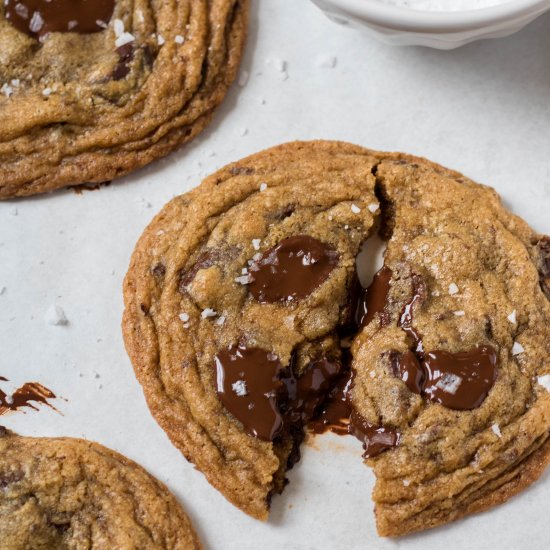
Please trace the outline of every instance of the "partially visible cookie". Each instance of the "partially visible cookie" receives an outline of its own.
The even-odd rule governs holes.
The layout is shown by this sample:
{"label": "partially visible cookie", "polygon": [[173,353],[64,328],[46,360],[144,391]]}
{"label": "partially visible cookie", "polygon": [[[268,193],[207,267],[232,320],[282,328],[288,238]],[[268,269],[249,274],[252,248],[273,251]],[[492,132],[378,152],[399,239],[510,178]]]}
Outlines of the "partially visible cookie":
{"label": "partially visible cookie", "polygon": [[0,199],[35,194],[74,184],[107,181],[123,175],[169,153],[198,134],[208,123],[236,74],[245,39],[248,19],[248,0],[179,0],[172,2],[156,2],[125,0],[104,0],[100,2],[19,0],[7,0],[0,4]]}
{"label": "partially visible cookie", "polygon": [[199,549],[200,545],[189,519],[169,490],[134,462],[98,444],[78,439],[62,438],[32,438],[17,436],[0,427],[0,545],[7,550],[20,550],[32,548],[165,549]]}
{"label": "partially visible cookie", "polygon": [[[152,222],[137,244],[124,285],[125,309],[123,327],[126,346],[152,412],[174,443],[229,500],[254,517],[266,519],[271,495],[285,487],[284,471],[296,461],[305,425],[315,419],[315,428],[333,426],[340,433],[352,433],[364,443],[365,457],[378,476],[374,492],[378,530],[383,536],[395,536],[435,526],[501,502],[534,481],[550,461],[550,366],[549,241],[505,209],[494,191],[426,160],[397,153],[378,153],[340,142],[297,142],[270,149],[222,169],[194,190],[171,201]],[[367,290],[358,287],[355,262],[362,244],[376,230],[388,242],[384,265]]]}

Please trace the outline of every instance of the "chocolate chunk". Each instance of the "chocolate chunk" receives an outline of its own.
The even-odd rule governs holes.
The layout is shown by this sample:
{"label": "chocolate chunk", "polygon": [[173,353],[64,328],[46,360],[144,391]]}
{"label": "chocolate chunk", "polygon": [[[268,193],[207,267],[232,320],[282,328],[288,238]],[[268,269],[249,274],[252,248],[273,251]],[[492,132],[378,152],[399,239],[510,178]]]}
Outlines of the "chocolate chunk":
{"label": "chocolate chunk", "polygon": [[366,421],[357,411],[353,411],[350,421],[350,433],[362,441],[364,450],[363,457],[368,458],[374,457],[389,449],[398,445],[400,440],[400,433],[396,430],[390,427],[373,425]]}
{"label": "chocolate chunk", "polygon": [[84,34],[98,32],[104,29],[112,16],[114,8],[115,0],[4,0],[5,16],[6,20],[19,30],[32,37],[40,37],[51,32],[76,32]]}
{"label": "chocolate chunk", "polygon": [[124,45],[117,48],[116,51],[119,57],[119,60],[117,64],[111,74],[111,78],[116,81],[124,78],[129,73],[130,69],[129,65],[133,58],[135,49],[133,43],[128,43]]}
{"label": "chocolate chunk", "polygon": [[352,434],[363,443],[364,451],[363,458],[373,457],[399,444],[400,434],[391,427],[374,425],[367,422],[353,407],[351,402],[350,391],[353,384],[353,371],[349,370],[341,376],[326,402],[320,415],[308,425],[314,433],[323,433],[327,431],[331,431],[339,435]]}
{"label": "chocolate chunk", "polygon": [[423,362],[426,378],[423,391],[428,398],[448,408],[459,410],[469,410],[479,407],[484,401],[495,382],[497,374],[497,353],[491,346],[481,346],[469,351],[454,354],[444,351],[436,351],[427,353]]}
{"label": "chocolate chunk", "polygon": [[0,489],[5,489],[10,485],[17,482],[21,481],[25,475],[23,471],[9,471],[4,473],[0,472]]}
{"label": "chocolate chunk", "polygon": [[166,268],[163,263],[158,263],[152,268],[152,272],[155,277],[160,279],[164,277],[166,273]]}
{"label": "chocolate chunk", "polygon": [[339,255],[333,248],[312,237],[305,235],[297,235],[283,240],[276,246],[266,251],[259,260],[252,265],[249,270],[251,278],[249,290],[253,297],[263,303],[288,302],[304,299],[326,280],[338,263]]}
{"label": "chocolate chunk", "polygon": [[349,426],[352,409],[350,397],[349,393],[353,383],[353,371],[348,369],[339,378],[329,394],[317,418],[310,422],[308,427],[315,433],[319,434],[331,431],[339,435],[344,435],[349,434]]}
{"label": "chocolate chunk", "polygon": [[541,287],[548,299],[550,299],[550,237],[544,236],[539,241],[537,245],[539,253],[539,269],[538,267]]}
{"label": "chocolate chunk", "polygon": [[229,171],[232,175],[250,175],[254,174],[255,170],[253,168],[249,167],[233,166],[235,167],[230,168]]}
{"label": "chocolate chunk", "polygon": [[396,351],[390,352],[390,357],[391,365],[394,376],[401,378],[413,393],[421,394],[425,378],[425,374],[421,364],[415,353],[410,350],[402,354]]}
{"label": "chocolate chunk", "polygon": [[303,426],[314,416],[316,412],[326,399],[341,371],[342,367],[341,363],[337,361],[331,361],[326,358],[322,358],[309,364],[300,377],[296,379],[293,375],[291,368],[290,379],[284,381],[287,388],[288,402],[288,411],[286,415],[288,419],[291,423],[297,423]]}
{"label": "chocolate chunk", "polygon": [[392,270],[385,266],[375,274],[371,284],[367,288],[362,291],[356,311],[356,322],[358,327],[363,327],[367,325],[374,319],[376,315],[380,315],[380,324],[383,325],[388,321],[387,316],[383,316],[391,284]]}
{"label": "chocolate chunk", "polygon": [[281,379],[284,373],[283,368],[277,356],[260,348],[248,348],[243,345],[231,347],[218,353],[215,358],[217,377],[217,394],[221,402],[228,411],[242,423],[247,433],[266,441],[271,441],[279,435],[283,428],[283,421],[278,402],[284,394],[285,386]]}

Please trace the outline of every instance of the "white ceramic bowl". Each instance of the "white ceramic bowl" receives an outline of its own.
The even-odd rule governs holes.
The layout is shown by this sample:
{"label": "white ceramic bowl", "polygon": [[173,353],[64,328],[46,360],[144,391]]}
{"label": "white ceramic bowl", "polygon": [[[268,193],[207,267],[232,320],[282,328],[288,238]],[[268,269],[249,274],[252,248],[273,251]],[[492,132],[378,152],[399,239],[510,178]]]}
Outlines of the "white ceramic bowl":
{"label": "white ceramic bowl", "polygon": [[416,10],[387,4],[379,0],[311,0],[316,4],[334,21],[363,28],[387,43],[398,45],[419,45],[442,49],[452,49],[479,39],[503,37],[515,33],[543,13],[550,9],[550,0],[512,0],[496,6],[472,10],[441,12]]}

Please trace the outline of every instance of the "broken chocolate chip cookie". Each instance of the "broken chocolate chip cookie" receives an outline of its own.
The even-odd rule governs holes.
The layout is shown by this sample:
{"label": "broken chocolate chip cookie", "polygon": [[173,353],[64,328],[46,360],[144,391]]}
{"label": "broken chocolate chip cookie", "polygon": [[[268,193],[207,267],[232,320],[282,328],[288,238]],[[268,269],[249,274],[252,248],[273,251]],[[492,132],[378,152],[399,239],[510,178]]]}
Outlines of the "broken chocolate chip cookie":
{"label": "broken chocolate chip cookie", "polygon": [[[503,207],[494,191],[429,161],[396,153],[381,153],[338,142],[297,142],[270,149],[220,170],[192,191],[171,201],[147,228],[136,247],[124,285],[125,308],[123,329],[126,346],[152,413],[174,443],[230,501],[254,517],[266,519],[271,496],[285,488],[285,472],[297,459],[305,430],[347,432],[362,440],[365,458],[377,476],[374,497],[379,534],[391,537],[438,525],[506,500],[538,477],[550,459],[548,436],[550,425],[550,328],[550,303],[546,297],[548,241]],[[387,243],[383,266],[366,289],[359,287],[355,261],[363,245],[376,231]]]}

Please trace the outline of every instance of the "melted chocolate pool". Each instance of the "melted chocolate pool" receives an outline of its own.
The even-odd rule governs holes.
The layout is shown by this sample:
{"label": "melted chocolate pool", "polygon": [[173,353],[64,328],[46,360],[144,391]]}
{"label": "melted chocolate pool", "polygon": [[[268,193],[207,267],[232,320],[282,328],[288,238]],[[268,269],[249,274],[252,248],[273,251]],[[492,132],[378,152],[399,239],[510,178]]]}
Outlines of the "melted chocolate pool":
{"label": "melted chocolate pool", "polygon": [[116,0],[4,0],[5,19],[20,31],[32,37],[40,37],[52,32],[75,32],[84,34],[98,32],[104,29],[111,18]]}

